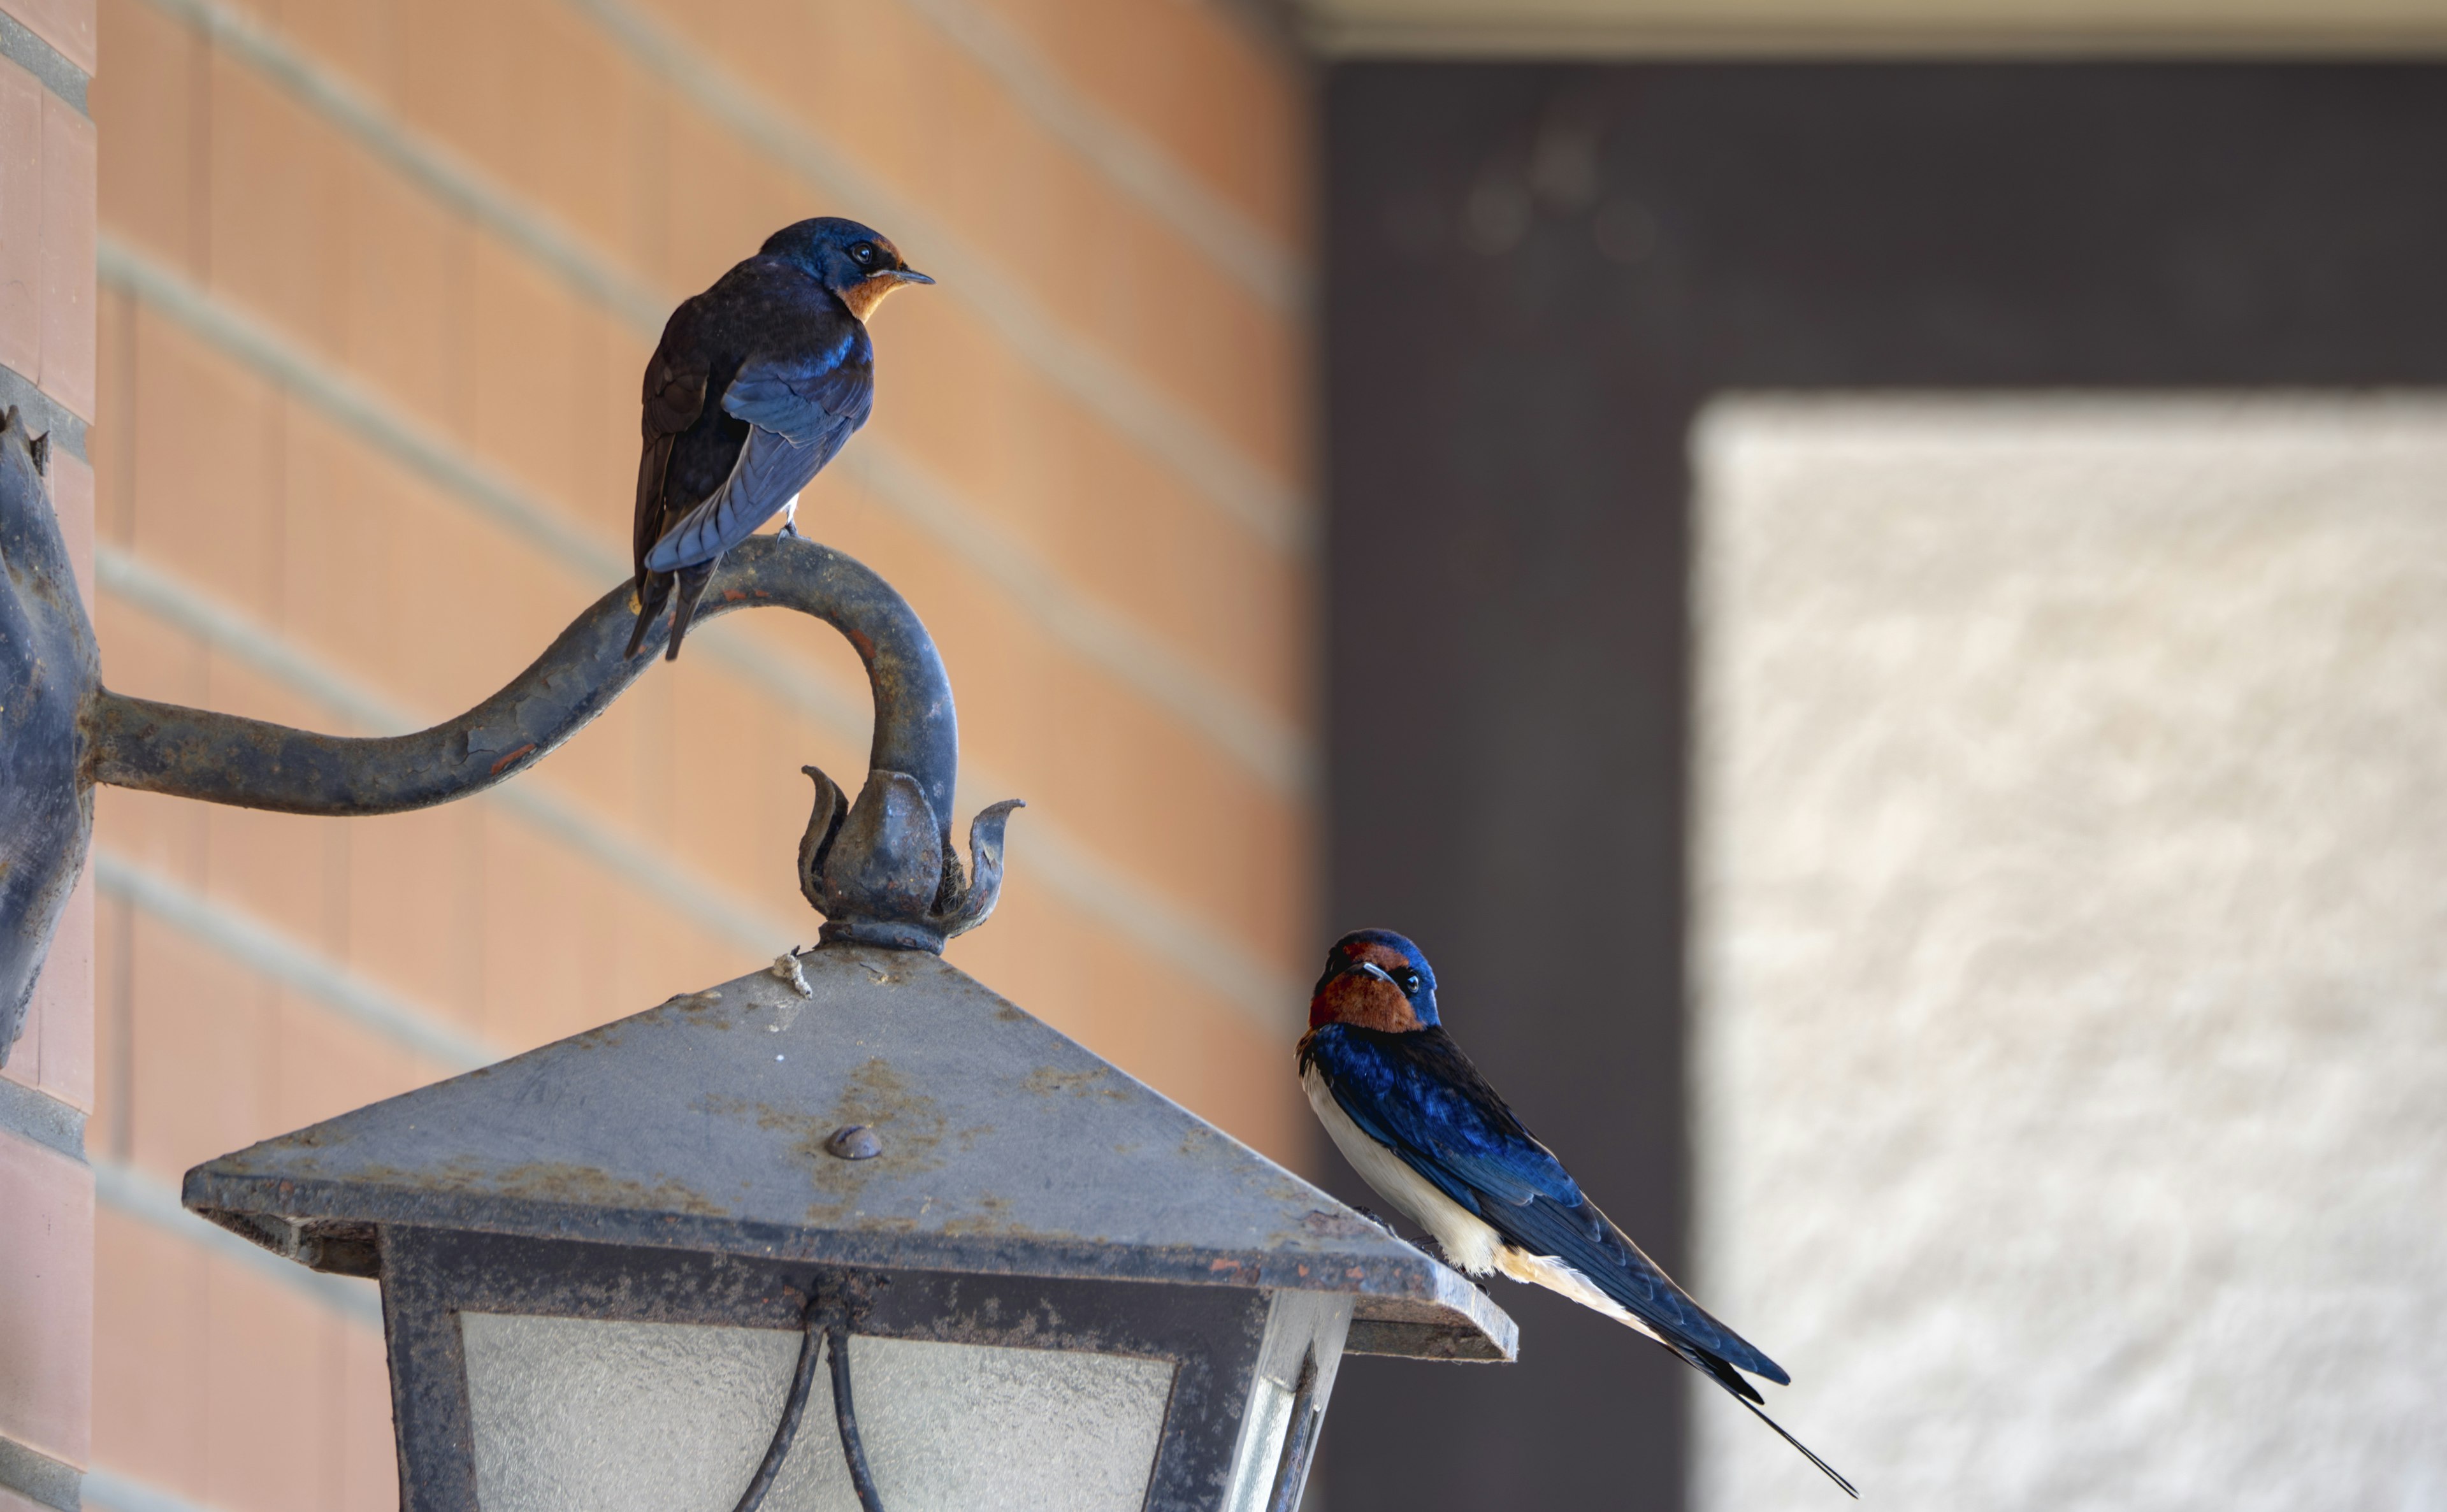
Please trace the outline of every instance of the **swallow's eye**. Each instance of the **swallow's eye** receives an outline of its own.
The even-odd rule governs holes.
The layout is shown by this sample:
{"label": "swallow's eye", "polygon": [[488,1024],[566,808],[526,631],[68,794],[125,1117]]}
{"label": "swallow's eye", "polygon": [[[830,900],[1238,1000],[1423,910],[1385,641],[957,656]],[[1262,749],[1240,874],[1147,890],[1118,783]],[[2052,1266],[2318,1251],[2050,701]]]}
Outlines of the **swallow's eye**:
{"label": "swallow's eye", "polygon": [[849,249],[849,255],[861,268],[872,268],[878,260],[878,250],[871,242],[858,242]]}
{"label": "swallow's eye", "polygon": [[1421,978],[1415,971],[1406,969],[1394,973],[1394,984],[1408,996],[1415,995],[1421,984]]}

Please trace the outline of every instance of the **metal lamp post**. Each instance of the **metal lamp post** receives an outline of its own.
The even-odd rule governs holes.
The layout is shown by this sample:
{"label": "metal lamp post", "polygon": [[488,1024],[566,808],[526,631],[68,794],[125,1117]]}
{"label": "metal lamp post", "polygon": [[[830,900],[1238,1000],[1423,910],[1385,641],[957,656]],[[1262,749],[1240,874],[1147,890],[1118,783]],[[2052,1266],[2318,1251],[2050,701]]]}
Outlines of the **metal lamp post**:
{"label": "metal lamp post", "polygon": [[[950,687],[922,624],[890,587],[853,560],[812,543],[762,537],[728,556],[700,614],[780,604],[834,623],[862,653],[877,706],[870,770],[854,803],[822,772],[799,859],[803,891],[825,918],[821,946],[563,1041],[207,1162],[186,1176],[189,1208],[306,1266],[381,1281],[407,1512],[711,1512],[829,1508],[1286,1509],[1297,1506],[1342,1352],[1509,1360],[1513,1324],[1474,1286],[942,962],[944,939],[985,920],[998,892],[1006,803],[977,817],[965,869],[949,834],[958,744]],[[627,589],[598,601],[509,687],[460,719],[408,737],[345,740],[108,692],[41,486],[39,455],[11,411],[0,444],[0,1053],[4,1053],[88,836],[94,781],[293,812],[355,815],[431,805],[503,781],[565,740],[653,663],[658,638],[626,658]]]}

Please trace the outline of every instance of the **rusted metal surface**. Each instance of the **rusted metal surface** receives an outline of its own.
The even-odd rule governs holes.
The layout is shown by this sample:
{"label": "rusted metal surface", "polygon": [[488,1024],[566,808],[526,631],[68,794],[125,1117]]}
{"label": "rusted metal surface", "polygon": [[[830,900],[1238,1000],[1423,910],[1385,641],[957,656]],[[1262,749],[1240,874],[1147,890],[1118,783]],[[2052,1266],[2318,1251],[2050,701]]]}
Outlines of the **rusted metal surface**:
{"label": "rusted metal surface", "polygon": [[80,779],[83,752],[78,715],[100,680],[95,647],[43,476],[43,456],[15,406],[0,417],[0,1066],[16,1039],[58,919],[84,864],[91,826],[91,792]]}
{"label": "rusted metal surface", "polygon": [[[11,411],[0,453],[0,552],[8,569],[0,601],[0,1065],[16,1034],[60,909],[82,865],[90,831],[90,784],[100,783],[226,804],[323,816],[376,815],[426,807],[473,794],[517,775],[580,730],[655,662],[669,626],[656,624],[635,656],[622,654],[635,615],[627,586],[598,599],[506,687],[460,717],[408,735],[344,737],[119,694],[102,686],[94,642],[25,429]],[[801,852],[802,891],[827,919],[824,938],[933,951],[990,915],[999,891],[1004,827],[1016,801],[989,806],[972,823],[972,863],[964,869],[950,838],[958,763],[958,722],[947,676],[925,627],[897,591],[853,558],[803,539],[758,537],[728,553],[696,615],[699,620],[757,606],[793,609],[833,624],[857,651],[867,671],[876,712],[869,775],[856,805],[819,772],[817,811]]]}
{"label": "rusted metal surface", "polygon": [[[1355,1342],[1433,1358],[1510,1358],[1512,1321],[1468,1281],[1056,1032],[933,954],[830,944],[802,956],[807,998],[765,971],[207,1163],[187,1174],[186,1204],[246,1237],[300,1258],[362,1257],[362,1235],[397,1226],[658,1246],[822,1266],[1158,1282],[1202,1288],[1338,1292],[1356,1296]],[[835,1130],[867,1125],[882,1153],[854,1162],[827,1153]]]}
{"label": "rusted metal surface", "polygon": [[[780,606],[833,624],[859,653],[868,674],[876,714],[867,784],[854,806],[819,772],[817,810],[800,858],[803,892],[828,919],[824,937],[933,951],[990,915],[999,888],[1003,829],[1015,801],[984,809],[972,825],[973,866],[965,872],[951,843],[951,807],[957,785],[958,734],[954,699],[939,655],[921,622],[897,591],[850,557],[799,538],[758,537],[727,553],[696,616],[700,621],[742,609]],[[634,657],[624,653],[635,613],[626,586],[590,606],[534,663],[500,691],[462,716],[410,735],[341,737],[97,690],[84,718],[92,781],[209,802],[324,816],[382,814],[427,807],[481,791],[527,768],[592,721],[654,663],[669,626],[657,623]]]}
{"label": "rusted metal surface", "polygon": [[[87,715],[93,781],[215,803],[304,814],[345,816],[394,813],[429,806],[480,791],[518,774],[583,728],[655,662],[666,630],[657,628],[634,658],[622,654],[635,614],[625,584],[595,602],[510,684],[463,715],[416,733],[388,737],[343,737],[104,692]],[[958,762],[957,720],[947,677],[924,626],[897,591],[853,558],[806,539],[759,537],[729,552],[697,614],[698,621],[751,607],[789,608],[833,624],[858,652],[868,671],[877,709],[871,765],[911,777],[948,832]]]}

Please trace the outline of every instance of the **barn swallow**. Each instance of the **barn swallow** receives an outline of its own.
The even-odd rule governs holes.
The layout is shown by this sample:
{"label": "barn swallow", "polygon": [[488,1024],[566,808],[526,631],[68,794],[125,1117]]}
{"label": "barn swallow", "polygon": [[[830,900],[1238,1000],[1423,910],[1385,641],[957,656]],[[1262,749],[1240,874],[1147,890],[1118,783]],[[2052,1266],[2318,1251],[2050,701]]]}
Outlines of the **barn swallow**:
{"label": "barn swallow", "polygon": [[821,217],[775,232],[758,252],[675,310],[643,375],[641,452],[634,538],[638,618],[626,654],[635,655],[669,599],[673,618],[667,656],[673,659],[719,558],[778,512],[789,511],[784,530],[794,535],[797,496],[870,415],[874,351],[864,324],[886,294],[905,284],[927,284],[884,236],[852,220]]}
{"label": "barn swallow", "polygon": [[1415,944],[1390,930],[1348,934],[1333,947],[1312,997],[1309,1030],[1299,1043],[1298,1065],[1306,1095],[1337,1148],[1370,1186],[1429,1234],[1451,1264],[1475,1277],[1494,1273],[1551,1290],[1628,1326],[1707,1374],[1855,1499],[1854,1486],[1764,1413],[1761,1395],[1740,1372],[1789,1385],[1788,1372],[1704,1311],[1589,1201],[1549,1149],[1531,1135],[1440,1025],[1433,971]]}

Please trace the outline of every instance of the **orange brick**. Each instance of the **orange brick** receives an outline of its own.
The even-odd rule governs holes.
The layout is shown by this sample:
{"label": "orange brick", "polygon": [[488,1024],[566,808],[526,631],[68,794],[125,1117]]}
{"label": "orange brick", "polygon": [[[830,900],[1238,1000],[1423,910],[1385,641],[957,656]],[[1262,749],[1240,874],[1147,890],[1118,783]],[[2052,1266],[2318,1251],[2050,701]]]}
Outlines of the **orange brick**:
{"label": "orange brick", "polygon": [[11,62],[0,59],[0,363],[31,380],[40,373],[42,329],[43,123],[45,89],[30,74]]}
{"label": "orange brick", "polygon": [[279,589],[284,631],[320,657],[361,674],[367,682],[380,689],[394,677],[406,606],[393,599],[393,577],[387,567],[389,541],[419,532],[427,514],[440,507],[428,490],[410,481],[307,405],[290,401],[282,424],[284,494],[297,504],[285,512],[279,545]]}
{"label": "orange brick", "polygon": [[337,351],[345,311],[347,152],[331,126],[270,85],[247,66],[217,51],[210,69],[209,267],[215,290],[261,313],[310,348]]}
{"label": "orange brick", "polygon": [[518,782],[541,785],[558,796],[600,815],[608,825],[624,830],[637,830],[641,806],[639,747],[643,712],[627,694]]}
{"label": "orange brick", "polygon": [[643,205],[655,191],[636,170],[638,138],[652,117],[643,111],[648,87],[603,32],[569,8],[538,0],[432,0],[398,37],[398,104],[407,120],[439,139],[493,180],[530,199],[616,260],[635,264]]}
{"label": "orange brick", "polygon": [[484,144],[508,179],[616,260],[638,267],[642,204],[659,198],[660,187],[641,173],[638,144],[650,119],[644,104],[650,88],[604,29],[573,8],[545,0],[493,0],[491,46],[499,50],[514,130]]}
{"label": "orange brick", "polygon": [[1202,737],[1045,637],[966,568],[884,518],[854,535],[832,537],[928,610],[927,619],[959,695],[967,750],[1019,787],[1016,792],[1132,876],[1163,879],[1177,903],[1261,953],[1282,960],[1305,956],[1305,812]]}
{"label": "orange brick", "polygon": [[132,936],[129,1125],[132,1161],[158,1180],[175,1182],[189,1166],[254,1143],[270,1131],[265,1114],[271,988],[263,980],[198,939],[138,910]]}
{"label": "orange brick", "polygon": [[1305,235],[1310,107],[1305,63],[1247,36],[1245,28],[1204,6],[1131,4],[1129,0],[973,0],[1029,40],[1058,76],[1109,115],[1136,130],[1202,183],[1288,246],[1299,246]]}
{"label": "orange brick", "polygon": [[482,821],[476,806],[463,803],[395,816],[329,822],[349,825],[349,961],[355,969],[401,990],[418,1002],[472,1030],[480,1021],[479,955],[483,901],[476,885],[481,866]]}
{"label": "orange brick", "polygon": [[784,168],[687,106],[675,104],[670,109],[665,136],[670,161],[680,166],[670,178],[668,278],[673,288],[692,293],[706,287],[737,262],[752,255],[773,231],[800,219],[843,209],[821,202],[812,190]]}
{"label": "orange brick", "polygon": [[57,520],[74,572],[80,599],[90,616],[95,600],[94,556],[96,522],[96,480],[93,468],[61,447],[52,452],[48,474],[48,486]]}
{"label": "orange brick", "polygon": [[[468,305],[469,348],[462,377],[466,386],[465,435],[475,446],[568,515],[580,515],[576,485],[582,419],[594,412],[581,392],[580,309],[576,296],[546,272],[492,237],[479,236],[472,243]],[[624,539],[615,527],[609,541]]]}
{"label": "orange brick", "polygon": [[94,1370],[96,1399],[93,1451],[97,1460],[145,1482],[196,1494],[203,1485],[206,1425],[204,1350],[206,1295],[204,1254],[199,1244],[105,1206],[97,1216]]}
{"label": "orange brick", "polygon": [[200,640],[154,617],[149,611],[112,593],[100,595],[95,606],[95,624],[104,680],[112,690],[161,701],[196,705],[207,698],[207,653]]}
{"label": "orange brick", "polygon": [[96,137],[94,123],[47,91],[43,95],[43,220],[41,268],[42,387],[68,409],[88,420],[94,416],[96,400]]}
{"label": "orange brick", "polygon": [[[1301,476],[1307,444],[1301,425],[1307,350],[1288,312],[1267,305],[1070,152],[964,55],[905,10],[857,11],[855,38],[826,38],[826,23],[768,0],[735,0],[728,5],[692,9],[689,35],[709,38],[724,66],[863,166],[930,206],[940,221],[1013,275],[1084,345],[1110,352],[1136,377],[1159,388],[1247,453],[1256,465],[1286,479]],[[1083,245],[1099,248],[1097,277],[1080,277],[1076,259]],[[904,251],[926,267],[926,248],[903,235]]]}
{"label": "orange brick", "polygon": [[612,988],[593,922],[604,915],[615,882],[600,876],[595,865],[495,805],[487,811],[484,836],[484,1022],[488,1035],[510,1049],[544,1044],[617,1015],[604,1002]]}
{"label": "orange brick", "polygon": [[268,922],[297,940],[336,955],[347,939],[346,890],[348,828],[322,817],[283,814],[215,804],[201,804],[206,829],[206,891],[218,901]]}
{"label": "orange brick", "polygon": [[[778,754],[765,700],[734,675],[715,670],[710,658],[684,656],[667,670],[673,701],[671,729],[676,783],[673,792],[673,847],[694,869],[726,879],[736,889],[748,879],[771,876],[786,852],[794,860],[796,841],[806,821],[806,779]],[[799,788],[787,808],[780,806],[785,776]],[[864,776],[863,770],[837,778],[850,788]]]}
{"label": "orange brick", "polygon": [[265,1124],[267,1135],[301,1128],[440,1079],[444,1069],[340,1017],[332,1008],[284,988],[275,990],[271,1042],[272,1063]]}
{"label": "orange brick", "polygon": [[97,66],[97,29],[94,0],[9,0],[8,11],[88,76],[95,73]]}
{"label": "orange brick", "polygon": [[[657,898],[625,888],[612,891],[597,925],[598,947],[611,966],[612,988],[589,1009],[598,1021],[608,1021],[653,1007],[676,993],[697,991],[736,977],[769,963],[770,955],[761,956],[728,939],[714,936]],[[817,921],[810,914],[806,937],[795,943],[813,944]]]}
{"label": "orange brick", "polygon": [[91,1174],[82,1163],[18,1136],[0,1131],[0,1212],[9,1216],[0,1228],[0,1433],[55,1459],[83,1465],[90,1449],[94,1210]]}
{"label": "orange brick", "polygon": [[136,347],[132,543],[137,551],[177,576],[262,619],[277,618],[275,566],[281,524],[276,398],[263,383],[152,312],[139,308]]}
{"label": "orange brick", "polygon": [[348,161],[344,331],[347,361],[438,432],[456,426],[467,401],[464,391],[471,231],[466,222],[419,189],[359,152]]}
{"label": "orange brick", "polygon": [[122,291],[103,290],[97,301],[98,389],[96,425],[87,433],[87,449],[95,476],[95,528],[98,538],[121,546],[129,544],[133,522],[130,486],[135,416],[133,388],[135,312],[131,298]]}
{"label": "orange brick", "polygon": [[338,1439],[339,1484],[333,1504],[338,1512],[397,1512],[400,1478],[392,1423],[387,1352],[382,1336],[371,1329],[351,1327],[338,1331],[342,1355],[339,1370],[340,1430]]}
{"label": "orange brick", "polygon": [[394,700],[431,713],[459,712],[489,694],[523,668],[584,608],[612,585],[513,534],[467,501],[446,494],[351,441],[327,454],[362,486],[357,495],[314,501],[315,520],[300,520],[298,528],[353,543],[345,555],[318,555],[322,567],[294,566],[292,581],[327,569],[339,574],[322,586],[330,593],[380,595],[391,606],[389,618],[359,617],[380,627],[379,683]]}
{"label": "orange brick", "polygon": [[95,973],[94,1022],[96,1079],[94,1106],[85,1130],[88,1158],[96,1162],[124,1162],[130,1155],[126,1112],[132,983],[129,975],[135,911],[123,897],[101,893],[95,902]]}
{"label": "orange brick", "polygon": [[112,64],[93,80],[87,101],[99,131],[111,144],[100,160],[100,217],[104,227],[199,276],[204,269],[204,212],[208,180],[207,50],[196,28],[142,0],[101,0],[100,29]]}
{"label": "orange brick", "polygon": [[272,1512],[326,1512],[329,1490],[336,1482],[337,1363],[332,1332],[344,1325],[329,1308],[247,1265],[215,1257],[207,1261],[203,1391],[206,1427],[202,1499],[216,1504]]}
{"label": "orange brick", "polygon": [[[205,892],[218,900],[272,924],[293,937],[336,956],[345,947],[347,925],[345,909],[348,829],[326,819],[201,803],[206,840]],[[333,728],[334,721],[321,706],[256,674],[247,664],[209,652],[206,705],[216,710],[313,729]]]}
{"label": "orange brick", "polygon": [[1301,1168],[1314,1168],[1306,1132],[1312,1126],[1290,1066],[1297,1005],[1286,1005],[1281,1036],[1269,1036],[1242,1009],[1202,988],[1177,966],[1065,905],[1025,870],[1025,837],[1014,829],[1013,867],[1002,902],[989,925],[955,943],[946,957],[1061,1031],[1267,1154]]}
{"label": "orange brick", "polygon": [[95,845],[118,858],[194,886],[201,886],[206,871],[206,825],[200,805],[185,800],[109,786],[97,787]]}
{"label": "orange brick", "polygon": [[395,49],[392,62],[393,103],[406,123],[445,143],[464,161],[483,161],[486,142],[506,138],[516,126],[507,105],[506,65],[492,43],[494,7],[485,0],[429,0],[415,10],[413,23],[398,28],[390,39]]}
{"label": "orange brick", "polygon": [[386,99],[391,94],[396,28],[402,19],[387,0],[271,0],[263,7],[274,14],[279,27],[307,53],[349,77],[351,82],[376,99]]}
{"label": "orange brick", "polygon": [[93,884],[89,868],[73,890],[58,922],[20,1034],[1,1074],[91,1113],[95,1088],[95,922]]}
{"label": "orange brick", "polygon": [[[1148,627],[1164,642],[1287,722],[1307,716],[1308,588],[1302,566],[1197,496],[1183,479],[1031,377],[1008,352],[979,345],[948,304],[914,300],[893,307],[893,327],[884,335],[877,418],[855,446],[885,443],[922,466],[969,507],[1030,542],[1042,559],[1101,604]],[[862,454],[853,450],[838,467],[856,471]]]}
{"label": "orange brick", "polygon": [[625,561],[630,556],[639,446],[638,424],[640,378],[655,344],[602,310],[580,306],[573,349],[578,367],[575,380],[577,456],[574,460],[575,512],[598,537],[615,545]]}

